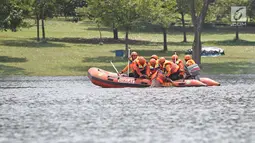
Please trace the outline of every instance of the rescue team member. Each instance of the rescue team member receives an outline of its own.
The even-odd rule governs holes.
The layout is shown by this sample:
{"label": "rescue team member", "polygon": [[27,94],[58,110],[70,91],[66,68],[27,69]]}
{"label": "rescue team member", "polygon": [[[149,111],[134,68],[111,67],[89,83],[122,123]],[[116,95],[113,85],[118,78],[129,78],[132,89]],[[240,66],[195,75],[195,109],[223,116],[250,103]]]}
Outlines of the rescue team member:
{"label": "rescue team member", "polygon": [[148,74],[149,68],[146,62],[146,59],[144,57],[140,56],[134,61],[133,69],[134,71],[134,77],[137,78],[145,78],[149,75],[145,75]]}
{"label": "rescue team member", "polygon": [[185,72],[184,65],[182,61],[183,60],[178,59],[178,57],[175,53],[171,58],[173,63],[177,64],[179,67],[179,78],[184,78]]}
{"label": "rescue team member", "polygon": [[148,69],[146,75],[150,77],[152,79],[153,79],[152,76],[156,73],[159,68],[159,64],[157,62],[154,58],[151,58],[148,64],[149,70]]}
{"label": "rescue team member", "polygon": [[[199,67],[191,57],[190,55],[185,55],[184,59],[185,59],[186,64],[185,65],[186,69],[189,69],[187,68],[191,66],[192,66],[191,68],[193,72],[190,72],[193,74],[189,74],[191,73],[187,72],[185,79],[191,78],[195,79],[200,80],[199,75],[200,68]],[[188,71],[190,70],[188,70],[186,70]]]}
{"label": "rescue team member", "polygon": [[191,65],[196,64],[194,60],[192,59],[190,55],[185,55],[184,57],[186,64],[185,64],[187,67]]}
{"label": "rescue team member", "polygon": [[126,66],[121,72],[118,73],[121,74],[122,74],[128,71],[128,66],[129,66],[130,74],[129,72],[129,77],[134,77],[134,72],[133,68],[134,62],[137,58],[138,56],[137,52],[132,52],[129,59],[130,63],[129,61],[129,65]]}
{"label": "rescue team member", "polygon": [[157,61],[158,60],[158,56],[154,54],[155,55],[152,55],[150,59],[155,59]]}
{"label": "rescue team member", "polygon": [[[170,61],[164,59],[166,58],[162,57],[159,59],[159,63],[160,69],[163,73],[165,75],[165,79],[170,78],[172,80],[178,80],[179,78],[179,66],[176,64]],[[162,81],[160,81],[162,84],[163,79],[161,78]]]}

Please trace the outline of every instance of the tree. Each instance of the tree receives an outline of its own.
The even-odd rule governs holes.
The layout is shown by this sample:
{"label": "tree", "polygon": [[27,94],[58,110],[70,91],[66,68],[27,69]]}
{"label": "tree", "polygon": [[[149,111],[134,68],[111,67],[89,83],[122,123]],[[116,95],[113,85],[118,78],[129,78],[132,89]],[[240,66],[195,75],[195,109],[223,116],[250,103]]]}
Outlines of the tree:
{"label": "tree", "polygon": [[87,1],[85,0],[56,0],[55,4],[56,8],[56,13],[58,17],[58,15],[61,16],[66,16],[64,17],[73,16],[75,18],[77,18],[76,15],[77,14],[75,10],[77,9],[75,8],[87,7]]}
{"label": "tree", "polygon": [[[211,21],[215,20],[216,23],[223,23],[227,24],[232,25],[233,21],[231,21],[231,7],[234,6],[246,6],[247,8],[247,15],[252,15],[252,1],[250,0],[217,0],[210,8],[209,6],[208,12],[208,16],[207,14],[206,19],[207,21]],[[237,23],[236,22],[236,27],[235,36],[234,40],[239,40],[239,27]]]}
{"label": "tree", "polygon": [[104,42],[102,40],[102,36],[100,28],[101,28],[101,24],[103,23],[102,20],[103,17],[105,12],[104,11],[105,9],[103,5],[104,4],[103,0],[88,0],[88,6],[86,7],[84,7],[76,9],[76,11],[79,15],[83,15],[87,17],[91,20],[95,22],[97,25],[98,31],[99,29],[100,39],[100,43]]}
{"label": "tree", "polygon": [[24,18],[27,13],[28,10],[29,12],[29,7],[25,4],[27,4],[27,0],[20,1],[12,0],[2,0],[0,4],[0,29],[5,31],[9,29],[13,31],[14,32],[16,32],[18,27],[27,27],[28,25],[27,23],[23,21]]}
{"label": "tree", "polygon": [[201,47],[202,49],[201,38],[202,28],[207,12],[209,5],[210,4],[214,2],[214,0],[190,0],[190,9],[191,11],[192,21],[194,28],[194,39],[192,49],[192,56],[196,63],[201,64]]}
{"label": "tree", "polygon": [[176,0],[177,8],[177,12],[180,13],[181,17],[182,26],[183,32],[183,42],[187,42],[186,32],[185,25],[185,20],[184,18],[185,14],[189,13],[189,6],[186,0]]}
{"label": "tree", "polygon": [[[114,28],[121,28],[125,29],[125,43],[126,57],[128,54],[128,38],[129,32],[133,26],[134,26],[138,23],[140,19],[140,14],[139,16],[138,10],[139,4],[140,6],[139,0],[92,0],[88,0],[88,7],[86,8],[86,12],[88,16],[89,17],[99,24],[106,24],[106,25],[110,23],[114,24]],[[114,4],[113,6],[110,4]]]}
{"label": "tree", "polygon": [[252,22],[254,21],[255,13],[255,0],[250,0],[248,1],[247,14],[248,18],[246,19],[248,20],[249,17],[251,23]]}
{"label": "tree", "polygon": [[154,0],[146,1],[148,0],[143,0],[143,2],[141,5],[140,11],[141,15],[151,23],[160,25],[162,29],[163,37],[163,51],[167,51],[167,32],[171,23],[175,21],[176,15],[175,10],[176,12],[176,1],[171,1],[173,0],[168,1],[164,0]]}
{"label": "tree", "polygon": [[113,39],[118,39],[118,25],[119,27],[118,18],[118,14],[120,9],[118,8],[119,6],[119,1],[117,0],[107,0],[104,2],[104,6],[105,12],[103,18],[102,16],[103,20],[102,19],[103,23],[103,24],[107,26],[112,27],[113,33]]}
{"label": "tree", "polygon": [[34,12],[36,16],[37,26],[37,38],[38,42],[40,40],[39,35],[39,20],[41,20],[42,36],[43,41],[45,41],[46,37],[45,34],[46,36],[45,29],[45,19],[49,17],[52,18],[53,18],[55,12],[56,6],[55,8],[56,1],[54,0],[38,0],[34,1],[35,10]]}

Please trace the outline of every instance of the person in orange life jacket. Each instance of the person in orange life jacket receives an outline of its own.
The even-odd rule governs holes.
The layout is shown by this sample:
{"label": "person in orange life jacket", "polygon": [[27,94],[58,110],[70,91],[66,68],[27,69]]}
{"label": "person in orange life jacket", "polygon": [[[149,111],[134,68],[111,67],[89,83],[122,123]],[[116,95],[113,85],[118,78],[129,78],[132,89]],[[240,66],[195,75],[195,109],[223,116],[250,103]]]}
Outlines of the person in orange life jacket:
{"label": "person in orange life jacket", "polygon": [[155,55],[152,55],[150,59],[155,59],[156,61],[157,66],[158,64],[158,60],[159,60],[157,55],[153,54]]}
{"label": "person in orange life jacket", "polygon": [[178,57],[176,54],[171,57],[173,63],[177,64],[179,67],[179,72],[180,72],[179,76],[180,78],[184,78],[185,71],[183,62],[181,61],[183,60],[178,59]]}
{"label": "person in orange life jacket", "polygon": [[151,58],[148,64],[149,70],[147,70],[147,74],[146,72],[147,76],[151,77],[154,73],[156,73],[159,68],[159,64],[157,62],[154,58]]}
{"label": "person in orange life jacket", "polygon": [[145,74],[147,74],[149,69],[146,62],[145,58],[140,56],[140,57],[137,58],[134,62],[133,68],[134,72],[134,77],[137,78],[146,78],[147,75]]}
{"label": "person in orange life jacket", "polygon": [[158,56],[154,54],[155,55],[152,55],[150,59],[155,59],[157,61],[158,60]]}
{"label": "person in orange life jacket", "polygon": [[[195,62],[190,55],[185,55],[184,59],[185,59],[186,64],[185,65],[186,70],[187,68],[188,67],[192,65],[197,64]],[[187,72],[185,79],[192,78],[199,80],[200,80],[199,75],[191,75]]]}
{"label": "person in orange life jacket", "polygon": [[122,74],[128,71],[128,66],[129,66],[130,74],[129,72],[129,77],[134,77],[134,72],[133,68],[134,62],[137,58],[138,56],[137,52],[132,52],[129,58],[129,65],[126,66],[123,70],[120,70],[122,71],[118,73],[121,74]]}
{"label": "person in orange life jacket", "polygon": [[176,64],[170,61],[164,59],[166,58],[162,57],[159,60],[160,69],[162,70],[166,77],[166,78],[170,78],[172,80],[178,80],[179,78],[179,66]]}
{"label": "person in orange life jacket", "polygon": [[194,60],[192,59],[190,55],[185,55],[184,57],[186,64],[185,62],[185,66],[187,66],[187,67],[191,65],[196,64]]}

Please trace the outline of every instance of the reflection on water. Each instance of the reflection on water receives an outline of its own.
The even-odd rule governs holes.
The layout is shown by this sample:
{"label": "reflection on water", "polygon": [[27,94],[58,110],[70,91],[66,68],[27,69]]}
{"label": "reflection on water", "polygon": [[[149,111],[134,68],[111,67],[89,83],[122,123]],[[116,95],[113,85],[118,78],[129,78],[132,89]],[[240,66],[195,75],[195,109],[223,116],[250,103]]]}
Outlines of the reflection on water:
{"label": "reflection on water", "polygon": [[109,142],[216,142],[251,142],[255,140],[255,75],[222,75],[209,77],[220,82],[222,86],[218,87],[165,88],[145,88],[141,89],[137,88],[109,89],[101,88],[91,84],[87,77],[16,77],[0,78],[0,142]]}

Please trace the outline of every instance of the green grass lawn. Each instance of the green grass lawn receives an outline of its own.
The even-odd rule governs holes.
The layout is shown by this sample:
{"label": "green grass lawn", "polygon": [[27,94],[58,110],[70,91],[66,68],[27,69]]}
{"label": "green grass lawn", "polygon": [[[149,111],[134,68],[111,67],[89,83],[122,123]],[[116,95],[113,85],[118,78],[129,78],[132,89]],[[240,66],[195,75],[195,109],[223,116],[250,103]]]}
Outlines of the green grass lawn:
{"label": "green grass lawn", "polygon": [[[98,44],[99,33],[94,23],[90,21],[83,21],[75,23],[55,19],[46,21],[46,32],[47,42],[36,42],[36,27],[34,26],[28,29],[23,29],[17,32],[0,32],[0,75],[18,75],[41,76],[60,76],[87,75],[87,70],[91,67],[97,67],[112,71],[114,70],[110,63],[111,60],[120,71],[127,63],[126,59],[115,57],[115,50],[124,50],[125,46],[123,41],[124,35],[123,31],[119,32],[119,37],[121,40],[116,41],[110,40],[114,36],[109,28],[102,28],[102,35],[105,41],[103,45]],[[202,57],[202,68],[204,74],[238,74],[255,73],[255,38],[251,31],[244,28],[240,29],[240,35],[241,41],[235,42],[233,40],[235,33],[234,29],[226,30],[220,28],[212,30],[205,30],[202,36],[203,46],[215,46],[224,49],[226,55],[218,57]],[[138,30],[130,32],[130,48],[143,56],[148,57],[154,54],[168,58],[176,51],[183,58],[185,51],[191,48],[193,37],[192,33],[188,32],[188,43],[182,43],[182,33],[174,29],[170,29],[168,35],[168,53],[161,52],[163,38],[161,33],[157,31],[149,30],[145,28],[145,30]]]}

